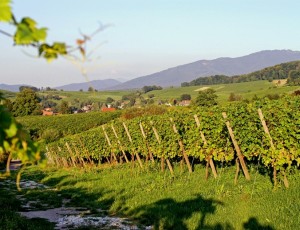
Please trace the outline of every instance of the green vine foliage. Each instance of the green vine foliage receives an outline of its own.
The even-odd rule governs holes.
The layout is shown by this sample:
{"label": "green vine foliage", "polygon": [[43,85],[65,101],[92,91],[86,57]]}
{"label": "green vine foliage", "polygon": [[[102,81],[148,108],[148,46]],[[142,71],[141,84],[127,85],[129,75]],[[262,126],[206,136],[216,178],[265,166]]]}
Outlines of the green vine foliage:
{"label": "green vine foliage", "polygon": [[1,21],[4,22],[9,22],[12,18],[11,4],[11,0],[1,0],[0,5],[0,13],[1,11],[0,18],[0,23]]}
{"label": "green vine foliage", "polygon": [[32,139],[37,140],[44,139],[43,135],[51,130],[55,130],[57,134],[57,139],[65,136],[83,132],[92,128],[94,128],[109,122],[119,117],[120,115],[120,111],[114,111],[116,112],[106,113],[92,112],[88,113],[70,114],[55,116],[46,116],[48,117],[40,116],[30,116],[18,117],[17,120],[30,132]]}
{"label": "green vine foliage", "polygon": [[[1,103],[0,106],[0,156],[6,155],[10,155],[12,159],[13,158],[22,160],[23,165],[35,163],[45,163],[45,157],[40,153],[38,145],[32,141],[31,141],[30,137],[28,133],[13,117]],[[1,97],[0,100],[1,102]]]}
{"label": "green vine foliage", "polygon": [[52,61],[52,60],[57,58],[61,55],[62,56],[68,54],[67,47],[65,43],[54,42],[53,45],[48,45],[50,44],[45,43],[47,36],[47,28],[44,27],[40,28],[37,27],[37,22],[33,19],[29,17],[25,17],[18,21],[17,21],[12,12],[11,1],[9,0],[1,0],[0,5],[0,22],[8,23],[12,25],[16,28],[14,35],[12,36],[15,45],[27,46],[31,46],[37,48],[37,52],[39,56],[44,58],[48,61]]}
{"label": "green vine foliage", "polygon": [[[183,143],[184,150],[189,157],[194,157],[205,163],[210,157],[216,162],[227,164],[232,164],[233,160],[237,157],[223,117],[221,112],[226,112],[236,140],[247,163],[259,164],[268,168],[287,171],[292,167],[299,167],[300,163],[300,98],[296,96],[288,96],[279,100],[271,101],[267,99],[247,104],[243,102],[231,104],[224,108],[217,106],[206,108],[180,109],[160,115],[150,115],[131,119],[124,122],[132,139],[131,143],[123,125],[123,120],[119,119],[105,125],[105,129],[111,143],[110,147],[103,132],[102,126],[76,135],[63,138],[58,142],[53,142],[49,146],[54,153],[59,146],[62,150],[59,154],[65,158],[69,158],[69,152],[65,147],[65,143],[77,143],[78,152],[84,157],[90,156],[95,159],[100,160],[110,156],[113,151],[117,156],[121,156],[123,150],[128,154],[139,154],[144,160],[150,151],[156,159],[164,158],[176,161],[182,158],[182,149],[179,142]],[[258,108],[261,108],[275,148],[270,145],[270,138],[265,132],[258,114]],[[195,113],[199,119],[200,127],[197,126],[194,117]],[[207,144],[201,139],[200,131],[204,134]],[[111,125],[115,128],[118,138],[114,135]],[[140,124],[142,125],[146,138],[142,135]],[[153,130],[153,126],[157,131],[159,142]],[[174,132],[173,125],[175,124],[178,133]]]}

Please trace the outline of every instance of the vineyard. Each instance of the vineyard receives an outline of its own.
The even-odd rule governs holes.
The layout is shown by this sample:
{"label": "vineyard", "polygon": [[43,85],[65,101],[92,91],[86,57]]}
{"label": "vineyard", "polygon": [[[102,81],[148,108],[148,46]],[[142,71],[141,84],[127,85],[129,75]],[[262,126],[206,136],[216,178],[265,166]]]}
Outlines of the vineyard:
{"label": "vineyard", "polygon": [[33,140],[37,140],[44,139],[46,143],[51,142],[57,140],[62,137],[82,132],[106,123],[120,116],[120,112],[116,111],[111,113],[103,113],[95,112],[75,114],[64,115],[54,116],[34,116],[20,117],[16,120],[22,124],[24,128],[28,130]]}
{"label": "vineyard", "polygon": [[192,172],[192,164],[198,163],[206,164],[207,173],[210,167],[215,177],[217,177],[218,166],[236,164],[238,174],[241,167],[246,179],[250,179],[247,169],[247,164],[252,164],[260,166],[273,175],[273,181],[276,186],[278,178],[284,182],[285,186],[289,186],[286,174],[300,166],[300,97],[286,97],[280,100],[272,101],[266,99],[248,104],[244,103],[232,104],[225,108],[218,107],[171,111],[162,115],[138,117],[130,120],[115,120],[104,125],[75,135],[65,137],[47,146],[49,160],[59,166],[73,166],[106,162],[115,164],[137,160],[139,167],[143,168],[146,163],[157,160],[161,161],[161,169],[165,170],[165,163],[173,175],[172,163],[178,162],[185,163],[189,171]]}

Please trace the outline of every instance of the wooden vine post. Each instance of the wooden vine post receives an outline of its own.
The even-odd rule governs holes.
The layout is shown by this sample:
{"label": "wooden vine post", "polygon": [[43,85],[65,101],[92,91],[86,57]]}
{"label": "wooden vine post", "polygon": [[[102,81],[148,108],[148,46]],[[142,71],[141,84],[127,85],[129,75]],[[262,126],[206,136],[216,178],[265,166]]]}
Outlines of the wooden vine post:
{"label": "wooden vine post", "polygon": [[[209,159],[206,161],[208,161],[213,173],[215,179],[216,177],[217,179],[217,174],[215,166],[213,161],[211,157],[209,155]],[[200,129],[200,132],[201,138],[204,144],[204,146],[207,146],[207,141],[205,137],[203,132]],[[199,126],[200,128],[200,122],[197,115],[195,113],[194,118],[196,122],[198,128]],[[207,178],[207,175],[206,176]]]}
{"label": "wooden vine post", "polygon": [[84,150],[86,159],[88,159],[89,163],[92,165],[94,165],[94,162],[92,160],[88,151],[79,137],[78,138],[78,139],[83,150]]}
{"label": "wooden vine post", "polygon": [[142,135],[146,143],[147,149],[148,149],[151,161],[154,163],[154,158],[152,153],[149,148],[148,141],[147,143],[147,138],[142,125],[141,122],[139,124]]}
{"label": "wooden vine post", "polygon": [[71,160],[74,167],[76,167],[76,160],[72,151],[67,141],[65,144],[70,155]]}
{"label": "wooden vine post", "polygon": [[56,165],[55,164],[55,161],[54,160],[51,152],[48,147],[47,145],[46,147],[46,153],[45,154],[48,159],[49,159],[49,163],[52,164]]}
{"label": "wooden vine post", "polygon": [[[184,149],[184,147],[183,143],[181,139],[179,139],[178,142],[180,147],[183,154],[183,156],[187,165],[189,172],[190,173],[192,173],[192,168],[187,155]],[[178,134],[178,131],[176,127],[175,123],[174,123],[172,118],[170,118],[170,120],[173,124],[173,127],[172,125],[174,133]]]}
{"label": "wooden vine post", "polygon": [[[267,135],[269,139],[270,145],[272,150],[275,151],[275,148],[272,137],[271,136],[269,130],[267,126],[261,109],[259,107],[258,112],[259,116],[264,130]],[[274,186],[278,185],[277,184],[277,171],[274,165],[273,166],[273,170]],[[289,187],[289,183],[285,172],[283,172],[284,178],[284,184],[287,189]]]}
{"label": "wooden vine post", "polygon": [[[125,129],[127,135],[130,142],[130,143],[134,142],[132,140],[132,138],[127,127],[125,123],[123,121],[123,125]],[[139,155],[136,151],[135,154],[139,163],[140,167],[143,168],[143,165]]]}
{"label": "wooden vine post", "polygon": [[[62,162],[62,166],[67,167],[69,167],[68,158],[63,157],[59,157],[57,154],[57,158],[60,165],[60,160]],[[58,152],[62,152],[62,149],[58,146],[57,145]]]}
{"label": "wooden vine post", "polygon": [[120,141],[116,131],[112,123],[111,126],[111,127],[116,138],[122,153],[126,161],[126,163],[129,163],[129,161],[127,157],[123,147]]}
{"label": "wooden vine post", "polygon": [[86,165],[84,160],[82,156],[80,156],[80,154],[75,144],[74,145],[74,141],[72,144],[74,149],[76,153],[76,155],[78,158],[82,163],[83,167],[86,167]]}
{"label": "wooden vine post", "polygon": [[[161,145],[161,141],[159,137],[158,132],[154,126],[153,127],[153,122],[151,122],[153,132],[154,132],[156,139],[159,145]],[[169,160],[170,159],[166,159],[167,165],[169,169],[171,174],[174,175],[174,172],[171,164]],[[164,157],[161,158],[161,162],[162,172],[164,169]]]}
{"label": "wooden vine post", "polygon": [[235,149],[237,153],[238,158],[242,168],[243,172],[245,176],[246,180],[250,180],[250,176],[245,162],[244,160],[244,156],[242,154],[238,144],[234,136],[234,135],[233,131],[230,125],[230,123],[227,119],[227,116],[225,112],[223,112],[222,115],[225,120],[226,125],[230,135],[232,141],[234,145]]}
{"label": "wooden vine post", "polygon": [[107,142],[111,150],[111,155],[117,164],[118,164],[118,161],[116,156],[112,149],[112,146],[109,138],[103,125],[102,127],[103,131]]}
{"label": "wooden vine post", "polygon": [[55,165],[58,167],[60,166],[60,163],[57,155],[55,151],[51,150],[51,151],[54,156]]}

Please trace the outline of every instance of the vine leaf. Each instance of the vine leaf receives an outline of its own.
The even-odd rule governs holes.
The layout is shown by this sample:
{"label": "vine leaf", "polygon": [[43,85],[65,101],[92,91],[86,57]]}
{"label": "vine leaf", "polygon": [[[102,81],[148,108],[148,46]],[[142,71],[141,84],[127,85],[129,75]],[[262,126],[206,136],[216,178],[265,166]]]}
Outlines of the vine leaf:
{"label": "vine leaf", "polygon": [[17,29],[16,32],[14,36],[14,40],[17,45],[29,45],[33,43],[37,43],[40,42],[45,41],[47,34],[47,28],[39,28],[41,29],[36,28],[36,24],[37,24],[34,20],[28,17],[26,17],[22,19],[22,21],[17,25]]}
{"label": "vine leaf", "polygon": [[67,54],[67,50],[66,45],[65,43],[54,42],[52,46],[49,45],[44,43],[39,48],[39,56],[41,56],[47,59],[47,61],[51,62],[54,59],[58,58],[58,55],[63,55]]}
{"label": "vine leaf", "polygon": [[1,0],[0,3],[0,21],[7,22],[11,21],[12,17],[11,6],[10,7],[11,0]]}

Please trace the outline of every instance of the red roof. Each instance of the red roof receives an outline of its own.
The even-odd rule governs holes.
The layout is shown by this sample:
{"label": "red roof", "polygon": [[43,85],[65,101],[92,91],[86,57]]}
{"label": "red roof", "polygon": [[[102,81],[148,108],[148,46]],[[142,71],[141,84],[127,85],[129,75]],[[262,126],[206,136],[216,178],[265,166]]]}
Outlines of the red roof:
{"label": "red roof", "polygon": [[102,110],[100,111],[105,112],[109,112],[117,110],[114,108],[106,108],[104,107],[100,109]]}

